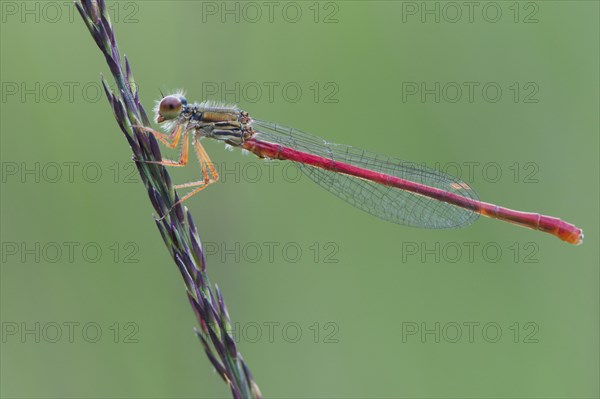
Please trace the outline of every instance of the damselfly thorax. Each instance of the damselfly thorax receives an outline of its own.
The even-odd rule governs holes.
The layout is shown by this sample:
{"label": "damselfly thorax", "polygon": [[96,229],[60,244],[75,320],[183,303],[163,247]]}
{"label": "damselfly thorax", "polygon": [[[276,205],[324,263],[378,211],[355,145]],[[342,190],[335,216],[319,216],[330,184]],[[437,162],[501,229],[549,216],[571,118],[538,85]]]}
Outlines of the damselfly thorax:
{"label": "damselfly thorax", "polygon": [[[163,108],[173,106],[175,110],[181,102],[181,110],[178,118],[170,123],[177,125],[182,125],[182,129],[193,131],[195,136],[211,138],[225,142],[230,145],[239,146],[247,139],[254,135],[251,125],[251,119],[247,112],[241,110],[233,106],[229,106],[208,102],[196,103],[188,105],[182,97],[171,99],[168,97],[161,102]],[[157,122],[168,121],[160,112],[160,104],[157,118]]]}
{"label": "damselfly thorax", "polygon": [[[429,228],[448,228],[469,225],[481,215],[549,233],[569,243],[578,244],[583,240],[582,231],[576,226],[556,218],[535,213],[522,212],[479,201],[471,187],[458,178],[413,162],[408,162],[345,145],[333,144],[313,135],[291,128],[252,118],[247,113],[235,107],[208,102],[189,104],[181,93],[164,97],[156,108],[156,122],[164,124],[170,133],[165,134],[146,127],[139,127],[152,134],[169,148],[174,148],[182,141],[179,161],[164,159],[152,163],[169,166],[185,166],[188,162],[188,150],[190,140],[202,168],[202,180],[178,185],[174,188],[192,188],[192,190],[175,203],[174,207],[218,180],[218,173],[200,142],[201,137],[211,138],[248,151],[262,158],[285,160],[295,162],[303,173],[323,187],[356,207],[385,220],[409,226]],[[161,217],[166,217],[172,208]]]}

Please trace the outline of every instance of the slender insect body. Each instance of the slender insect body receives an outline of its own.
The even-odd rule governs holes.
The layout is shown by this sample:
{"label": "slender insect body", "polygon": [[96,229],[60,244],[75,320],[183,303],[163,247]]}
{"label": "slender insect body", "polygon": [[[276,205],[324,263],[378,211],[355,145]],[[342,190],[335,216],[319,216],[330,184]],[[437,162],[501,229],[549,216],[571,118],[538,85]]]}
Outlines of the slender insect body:
{"label": "slender insect body", "polygon": [[190,192],[181,198],[178,203],[184,201],[218,180],[218,173],[199,140],[204,137],[210,138],[224,142],[227,146],[240,148],[261,158],[294,161],[304,174],[329,191],[360,209],[385,220],[409,226],[431,228],[448,228],[468,225],[481,215],[501,220],[549,233],[569,243],[578,244],[583,241],[582,229],[559,219],[534,213],[521,212],[480,201],[468,185],[457,178],[432,169],[348,146],[335,144],[295,129],[252,118],[247,113],[233,105],[210,102],[188,104],[181,92],[163,98],[157,108],[156,122],[165,124],[169,130],[168,135],[148,128],[142,128],[152,134],[169,148],[175,148],[181,140],[181,150],[179,160],[163,160],[150,162],[168,166],[183,166],[188,163],[190,142],[202,169],[202,180],[178,185],[174,188],[192,188]]}

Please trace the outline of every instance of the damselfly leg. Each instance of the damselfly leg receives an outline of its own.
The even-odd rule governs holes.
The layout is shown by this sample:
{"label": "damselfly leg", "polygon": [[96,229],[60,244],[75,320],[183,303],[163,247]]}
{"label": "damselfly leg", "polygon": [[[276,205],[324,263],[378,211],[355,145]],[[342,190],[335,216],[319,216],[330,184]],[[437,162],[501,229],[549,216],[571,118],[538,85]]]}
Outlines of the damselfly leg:
{"label": "damselfly leg", "polygon": [[171,134],[165,134],[143,126],[135,126],[147,132],[152,134],[159,140],[169,148],[173,149],[178,145],[183,129],[183,124],[177,124],[172,130]]}
{"label": "damselfly leg", "polygon": [[197,135],[193,128],[189,128],[184,130],[182,125],[178,124],[169,135],[161,133],[147,127],[137,126],[145,131],[154,135],[169,148],[175,148],[179,142],[181,135],[182,146],[178,162],[164,158],[160,161],[142,161],[145,163],[156,164],[165,166],[178,167],[186,166],[189,161],[189,133],[193,131],[192,144],[202,171],[202,180],[175,185],[174,189],[190,188],[195,187],[193,190],[185,195],[174,204],[159,220],[161,220],[169,214],[174,207],[198,193],[219,179],[219,175],[205,150],[201,144]]}

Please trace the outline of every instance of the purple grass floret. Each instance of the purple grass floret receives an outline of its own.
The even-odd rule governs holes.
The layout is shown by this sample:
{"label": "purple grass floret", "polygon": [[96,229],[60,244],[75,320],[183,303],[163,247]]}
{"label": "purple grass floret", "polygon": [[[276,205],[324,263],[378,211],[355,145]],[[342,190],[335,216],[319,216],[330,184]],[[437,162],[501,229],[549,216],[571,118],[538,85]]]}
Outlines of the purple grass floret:
{"label": "purple grass floret", "polygon": [[155,159],[160,160],[161,158],[161,154],[160,149],[158,143],[156,139],[153,135],[150,135],[145,137],[149,138],[148,139],[152,153]]}
{"label": "purple grass floret", "polygon": [[[119,127],[123,133],[133,152],[133,158],[153,208],[161,218],[155,217],[156,224],[163,240],[183,278],[187,295],[200,327],[194,330],[199,339],[210,362],[216,371],[228,385],[234,398],[263,398],[261,393],[240,353],[231,332],[231,321],[221,292],[217,286],[213,287],[206,273],[206,261],[198,230],[189,211],[178,202],[179,198],[172,184],[167,170],[163,166],[147,162],[162,159],[159,146],[153,135],[149,135],[138,126],[150,127],[150,122],[145,111],[140,102],[138,88],[134,80],[130,62],[125,56],[122,61],[113,29],[104,0],[78,0],[75,5],[96,44],[104,55],[118,90],[111,90],[107,81],[102,77],[102,84],[107,98]],[[167,213],[176,204],[174,211]]]}

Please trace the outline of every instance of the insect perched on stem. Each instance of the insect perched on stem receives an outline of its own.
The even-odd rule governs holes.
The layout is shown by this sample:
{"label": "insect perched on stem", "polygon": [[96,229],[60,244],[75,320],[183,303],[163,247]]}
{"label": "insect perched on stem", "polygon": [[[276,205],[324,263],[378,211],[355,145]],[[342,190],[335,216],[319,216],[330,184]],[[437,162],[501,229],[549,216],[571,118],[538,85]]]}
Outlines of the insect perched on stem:
{"label": "insect perched on stem", "polygon": [[404,225],[426,228],[448,228],[465,226],[473,222],[481,215],[549,233],[570,244],[580,244],[583,240],[583,234],[580,228],[556,218],[533,213],[522,212],[479,201],[473,190],[465,183],[454,177],[427,167],[372,153],[349,146],[330,143],[322,139],[294,129],[251,118],[248,113],[235,107],[208,102],[188,104],[184,96],[180,93],[163,97],[156,108],[156,122],[164,124],[170,133],[166,134],[140,126],[170,148],[174,148],[182,141],[181,153],[177,161],[164,159],[153,163],[169,166],[185,166],[189,161],[189,135],[202,170],[202,180],[178,185],[174,188],[193,188],[177,202],[183,202],[218,180],[218,174],[199,140],[204,137],[222,141],[232,146],[242,148],[262,158],[294,161],[303,173],[323,187],[351,204],[382,219]]}

